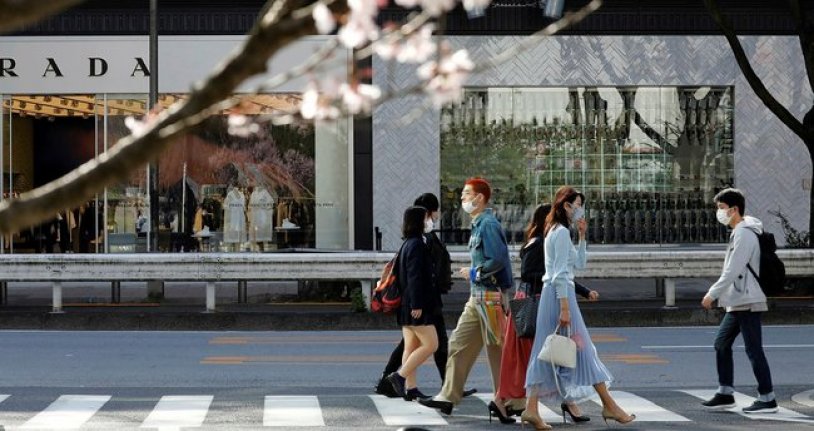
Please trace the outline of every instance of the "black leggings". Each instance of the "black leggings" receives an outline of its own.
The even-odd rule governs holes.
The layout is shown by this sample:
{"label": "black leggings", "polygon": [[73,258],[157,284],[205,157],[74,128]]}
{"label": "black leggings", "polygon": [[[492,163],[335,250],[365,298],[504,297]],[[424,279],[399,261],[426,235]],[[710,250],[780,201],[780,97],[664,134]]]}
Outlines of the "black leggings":
{"label": "black leggings", "polygon": [[[438,348],[434,353],[434,359],[443,385],[445,375],[448,353],[448,337],[442,313],[433,316],[434,324],[438,338]],[[384,370],[385,376],[398,370],[402,363],[404,348],[404,339],[402,338],[400,342],[393,351],[387,364]]]}

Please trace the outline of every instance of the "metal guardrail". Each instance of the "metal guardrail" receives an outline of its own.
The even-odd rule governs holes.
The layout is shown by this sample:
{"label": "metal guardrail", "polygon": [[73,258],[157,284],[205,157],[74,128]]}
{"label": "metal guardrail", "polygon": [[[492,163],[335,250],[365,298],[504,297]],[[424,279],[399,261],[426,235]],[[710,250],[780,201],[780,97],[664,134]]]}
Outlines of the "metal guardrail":
{"label": "metal guardrail", "polygon": [[[238,285],[238,298],[245,302],[247,281],[296,280],[357,280],[361,282],[363,293],[368,304],[372,290],[384,264],[392,257],[392,253],[358,252],[336,253],[223,254],[217,253],[155,254],[118,254],[0,255],[0,279],[4,299],[6,282],[44,281],[53,283],[52,306],[54,312],[62,312],[62,283],[70,281],[110,281],[112,285],[112,300],[117,301],[120,296],[120,282],[125,281],[201,281],[206,283],[206,311],[215,311],[215,281],[235,281]],[[654,250],[650,251],[589,251],[587,268],[576,273],[580,278],[655,278],[664,280],[665,307],[675,306],[675,279],[717,277],[720,273],[724,257],[723,250]],[[814,277],[814,249],[778,250],[779,257],[785,262],[788,277]],[[451,254],[453,269],[470,264],[468,253],[455,252]],[[519,257],[513,252],[512,257],[515,277],[519,278]],[[453,277],[459,277],[457,271],[453,271]]]}

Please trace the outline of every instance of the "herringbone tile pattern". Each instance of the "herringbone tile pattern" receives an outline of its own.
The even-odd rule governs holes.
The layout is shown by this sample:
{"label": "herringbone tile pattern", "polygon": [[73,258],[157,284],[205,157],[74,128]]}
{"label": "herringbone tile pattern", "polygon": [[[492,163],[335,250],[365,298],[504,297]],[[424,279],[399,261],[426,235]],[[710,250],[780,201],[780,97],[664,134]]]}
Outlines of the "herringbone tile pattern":
{"label": "herringbone tile pattern", "polygon": [[[810,157],[803,143],[769,112],[745,81],[724,38],[712,36],[696,37],[683,36],[597,37],[568,36],[546,39],[501,66],[470,77],[468,86],[704,85],[735,85],[735,184],[747,194],[749,212],[763,220],[767,228],[781,238],[779,225],[769,210],[781,210],[801,229],[808,224],[808,191],[802,188],[803,180],[812,177]],[[374,114],[374,224],[384,230],[384,249],[395,249],[399,243],[399,229],[403,209],[419,194],[425,191],[438,191],[439,153],[439,113],[416,96],[391,101],[377,108]],[[772,93],[800,119],[812,101],[812,92],[807,82],[798,39],[784,36],[748,36],[741,39],[754,67]],[[447,37],[455,48],[467,48],[475,62],[482,62],[516,46],[522,39],[517,36]],[[374,82],[385,89],[399,88],[415,82],[415,68],[390,64],[374,59]]]}

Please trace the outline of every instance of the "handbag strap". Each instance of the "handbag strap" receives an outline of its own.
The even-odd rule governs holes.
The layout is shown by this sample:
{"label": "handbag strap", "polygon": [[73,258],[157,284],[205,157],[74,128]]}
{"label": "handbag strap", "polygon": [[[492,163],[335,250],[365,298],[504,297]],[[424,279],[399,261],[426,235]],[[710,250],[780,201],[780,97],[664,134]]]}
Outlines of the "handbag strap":
{"label": "handbag strap", "polygon": [[[563,392],[560,385],[557,370],[557,366],[552,363],[553,376],[557,390],[561,397],[565,400],[566,396]],[[567,337],[570,338],[571,336],[571,327],[569,323],[567,330]],[[561,326],[559,322],[554,331],[555,335],[560,331]]]}

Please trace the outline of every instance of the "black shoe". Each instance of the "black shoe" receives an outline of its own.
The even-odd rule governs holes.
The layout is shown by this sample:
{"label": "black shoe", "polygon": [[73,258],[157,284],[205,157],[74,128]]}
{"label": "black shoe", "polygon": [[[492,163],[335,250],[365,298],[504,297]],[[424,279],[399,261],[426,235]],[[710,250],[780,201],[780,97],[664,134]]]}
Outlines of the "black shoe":
{"label": "black shoe", "polygon": [[463,391],[462,396],[463,398],[468,397],[478,392],[476,388],[470,388],[472,389],[465,390]]}
{"label": "black shoe", "polygon": [[427,399],[432,398],[429,396],[424,394],[416,387],[417,388],[412,388],[406,391],[404,398],[407,401],[412,401],[418,399]]}
{"label": "black shoe", "polygon": [[716,393],[714,397],[711,399],[702,403],[703,406],[710,410],[724,410],[736,407],[735,400],[733,395],[727,395]]}
{"label": "black shoe", "polygon": [[437,409],[443,413],[447,415],[451,415],[453,408],[453,403],[448,401],[440,401],[430,398],[428,399],[419,399],[418,402],[422,405],[432,408]]}
{"label": "black shoe", "polygon": [[515,409],[509,406],[506,406],[507,415],[510,416],[521,416],[522,414],[525,410],[525,408],[517,409]]}
{"label": "black shoe", "polygon": [[579,416],[575,416],[571,411],[567,403],[562,402],[560,406],[562,411],[563,417],[563,423],[566,423],[566,413],[569,415],[574,423],[577,423],[590,421],[590,417],[585,415]]}
{"label": "black shoe", "polygon": [[399,397],[394,391],[392,386],[388,380],[385,374],[380,380],[374,390],[375,393],[385,396],[389,398],[394,398]]}
{"label": "black shoe", "polygon": [[398,372],[393,372],[387,376],[387,380],[391,385],[393,390],[397,397],[401,397],[403,398],[406,396],[405,391],[405,378],[398,374]]}
{"label": "black shoe", "polygon": [[513,418],[509,417],[508,412],[506,416],[501,412],[497,405],[493,400],[488,405],[489,417],[490,424],[494,415],[500,420],[501,424],[513,424],[517,421]]}
{"label": "black shoe", "polygon": [[758,413],[776,413],[779,409],[775,399],[768,402],[756,400],[751,406],[743,408],[742,411],[745,413],[753,414]]}

